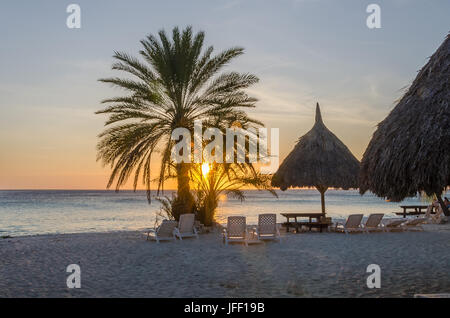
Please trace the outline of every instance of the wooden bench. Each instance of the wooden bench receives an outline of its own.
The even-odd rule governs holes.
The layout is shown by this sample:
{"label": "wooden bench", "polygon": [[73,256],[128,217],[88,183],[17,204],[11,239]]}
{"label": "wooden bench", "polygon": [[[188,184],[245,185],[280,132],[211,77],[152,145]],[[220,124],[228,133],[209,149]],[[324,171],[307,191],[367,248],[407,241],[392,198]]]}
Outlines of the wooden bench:
{"label": "wooden bench", "polygon": [[[321,222],[320,218],[324,216],[322,213],[281,213],[282,216],[286,217],[287,221],[281,225],[286,228],[286,232],[289,232],[289,228],[295,228],[298,234],[300,228],[304,226],[309,227],[310,232],[314,228],[319,228],[321,233],[325,227],[326,229],[331,223]],[[299,221],[298,218],[309,218],[309,221]],[[291,223],[290,219],[294,219],[295,221]],[[312,220],[315,219],[315,221]]]}
{"label": "wooden bench", "polygon": [[[399,207],[403,209],[403,212],[395,212],[396,215],[403,216],[403,218],[406,218],[408,216],[420,216],[418,215],[426,214],[426,212],[422,212],[422,210],[426,210],[428,207],[427,205],[404,205]],[[414,210],[412,211],[407,211],[409,210]]]}

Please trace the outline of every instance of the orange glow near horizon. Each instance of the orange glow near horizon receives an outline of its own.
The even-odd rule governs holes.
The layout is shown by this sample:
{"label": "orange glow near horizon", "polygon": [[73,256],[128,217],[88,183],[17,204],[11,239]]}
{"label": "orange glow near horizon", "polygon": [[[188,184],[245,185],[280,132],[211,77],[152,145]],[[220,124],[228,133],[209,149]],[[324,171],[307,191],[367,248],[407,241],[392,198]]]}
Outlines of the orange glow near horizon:
{"label": "orange glow near horizon", "polygon": [[[111,166],[102,167],[101,163],[96,161],[96,145],[98,141],[96,135],[102,128],[104,119],[86,115],[81,117],[65,114],[57,124],[52,125],[48,124],[46,129],[32,126],[39,133],[0,134],[0,144],[2,149],[7,149],[0,156],[0,189],[5,190],[23,189],[32,190],[38,189],[49,190],[105,190],[111,171]],[[310,116],[306,116],[291,122],[287,119],[282,122],[271,122],[265,127],[269,128],[284,127],[280,131],[280,164],[293,148],[298,138],[311,128],[314,111],[310,111]],[[343,129],[344,125],[331,116],[325,117],[327,113],[323,110],[323,116],[329,121],[329,126],[349,147],[359,160],[369,140],[370,127],[366,127],[366,135],[356,135],[362,140],[355,140],[354,131]],[[157,154],[152,160],[151,169],[153,178],[159,174],[161,157]],[[177,189],[177,184],[175,179],[168,179],[164,189]],[[202,175],[209,175],[211,166],[206,163],[202,165]],[[121,189],[128,190],[133,189],[133,183],[131,179]],[[138,186],[139,191],[145,188],[140,179]],[[158,183],[153,183],[152,188],[156,187]]]}

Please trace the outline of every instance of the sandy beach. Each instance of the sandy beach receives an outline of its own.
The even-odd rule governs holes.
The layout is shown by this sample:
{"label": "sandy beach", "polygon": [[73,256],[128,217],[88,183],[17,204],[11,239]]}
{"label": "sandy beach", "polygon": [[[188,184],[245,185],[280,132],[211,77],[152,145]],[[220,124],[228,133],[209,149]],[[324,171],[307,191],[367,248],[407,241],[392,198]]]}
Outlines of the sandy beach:
{"label": "sandy beach", "polygon": [[[450,259],[450,224],[442,225],[425,225],[425,232],[383,233],[346,235],[334,233],[321,233],[283,234],[282,244],[271,242],[247,247],[240,245],[223,246],[220,234],[214,233],[201,235],[199,239],[163,243],[147,242],[141,232],[124,232],[48,235],[0,239],[0,297],[412,297],[417,293],[439,293],[450,292],[450,277],[448,266]],[[81,268],[81,289],[67,289],[66,284],[68,264],[78,264]],[[378,264],[381,268],[381,289],[369,289],[366,285],[368,264]]]}

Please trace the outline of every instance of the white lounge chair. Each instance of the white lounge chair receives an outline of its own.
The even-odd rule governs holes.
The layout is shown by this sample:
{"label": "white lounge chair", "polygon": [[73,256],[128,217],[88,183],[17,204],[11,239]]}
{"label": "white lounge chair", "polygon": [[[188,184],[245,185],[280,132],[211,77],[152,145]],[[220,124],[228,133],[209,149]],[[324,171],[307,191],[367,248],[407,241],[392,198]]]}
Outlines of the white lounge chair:
{"label": "white lounge chair", "polygon": [[426,223],[427,222],[427,218],[414,218],[416,219],[412,219],[408,220],[402,224],[403,229],[406,230],[411,231],[409,230],[418,231],[424,231],[422,224]]}
{"label": "white lounge chair", "polygon": [[276,214],[260,214],[258,217],[257,236],[258,240],[279,240],[279,242],[281,242],[281,238],[279,230],[276,223]]}
{"label": "white lounge chair", "polygon": [[174,232],[176,237],[177,237],[181,240],[184,238],[192,237],[196,237],[198,240],[198,234],[196,229],[194,225],[195,223],[195,215],[193,214],[181,214],[179,220],[178,225],[179,226],[175,228]]}
{"label": "white lounge chair", "polygon": [[174,240],[176,239],[174,231],[178,223],[176,221],[168,220],[163,220],[161,224],[157,228],[148,230],[147,235],[147,240],[155,240],[158,244],[160,241],[167,240]]}
{"label": "white lounge chair", "polygon": [[384,231],[384,229],[381,222],[384,216],[384,214],[382,213],[378,213],[374,214],[370,214],[363,227],[364,231],[367,233],[379,231]]}
{"label": "white lounge chair", "polygon": [[384,224],[384,230],[387,232],[399,231],[403,231],[405,230],[403,226],[403,223],[406,221],[403,219],[392,219],[394,220],[389,220],[388,222]]}
{"label": "white lounge chair", "polygon": [[246,217],[242,216],[231,216],[227,218],[227,227],[228,228],[224,229],[223,236],[225,245],[228,245],[229,242],[243,242],[247,247],[248,245],[247,234]]}
{"label": "white lounge chair", "polygon": [[349,216],[345,224],[338,222],[335,225],[332,229],[333,231],[347,234],[352,233],[361,233],[365,231],[361,224],[362,218],[363,218],[363,214],[352,214],[354,215],[349,215]]}

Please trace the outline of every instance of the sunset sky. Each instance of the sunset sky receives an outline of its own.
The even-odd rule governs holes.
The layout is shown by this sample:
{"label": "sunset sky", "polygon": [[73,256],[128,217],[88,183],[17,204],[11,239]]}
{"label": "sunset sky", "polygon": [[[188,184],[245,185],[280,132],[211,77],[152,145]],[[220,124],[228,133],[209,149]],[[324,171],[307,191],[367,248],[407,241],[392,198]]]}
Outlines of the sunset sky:
{"label": "sunset sky", "polygon": [[[360,160],[377,123],[384,118],[430,56],[438,47],[450,30],[449,16],[450,4],[448,0],[419,1],[395,0],[384,1],[286,0],[269,1],[245,0],[121,1],[101,0],[91,1],[11,0],[0,3],[0,34],[2,43],[0,53],[0,189],[105,189],[109,171],[96,161],[97,135],[102,131],[105,117],[93,113],[101,108],[100,100],[124,93],[96,81],[100,78],[120,74],[110,70],[114,50],[124,51],[137,56],[142,38],[163,28],[169,31],[174,27],[192,25],[195,31],[206,31],[206,42],[218,51],[234,46],[243,46],[246,52],[226,69],[256,74],[261,82],[248,91],[259,99],[258,107],[251,112],[254,117],[264,122],[268,128],[280,128],[281,161],[289,152],[298,138],[312,128],[316,101],[320,103],[325,124],[347,145],[356,157]],[[66,6],[76,2],[81,8],[82,28],[77,30],[66,28]],[[369,29],[366,25],[366,6],[375,2],[381,6],[382,29]]]}

